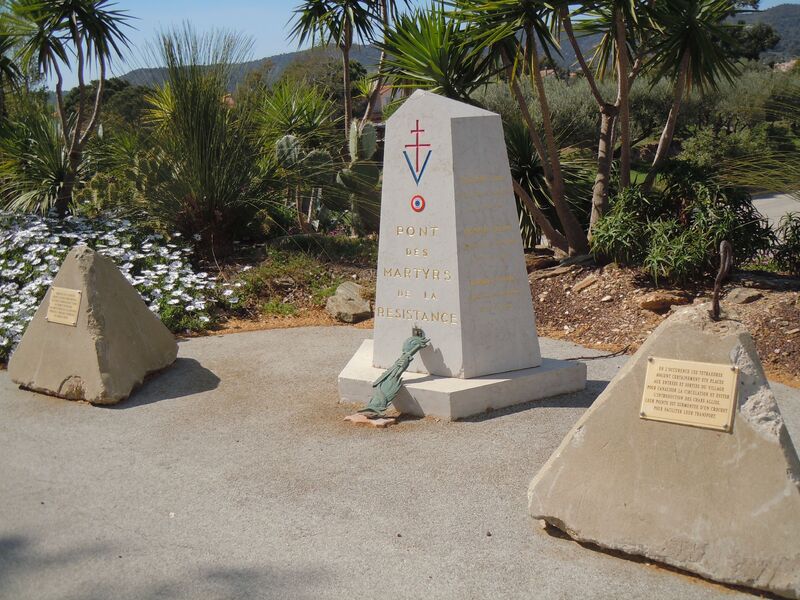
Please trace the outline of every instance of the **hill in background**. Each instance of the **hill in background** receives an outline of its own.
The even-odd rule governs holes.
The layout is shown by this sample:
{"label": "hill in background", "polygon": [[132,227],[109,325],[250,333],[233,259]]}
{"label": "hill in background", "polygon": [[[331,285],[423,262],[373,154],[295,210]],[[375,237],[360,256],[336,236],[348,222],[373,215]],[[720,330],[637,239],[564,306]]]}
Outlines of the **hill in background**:
{"label": "hill in background", "polygon": [[762,59],[766,59],[779,61],[800,56],[800,4],[782,4],[757,13],[737,15],[736,20],[751,23],[763,22],[771,26],[780,35],[781,39],[776,48],[762,55]]}
{"label": "hill in background", "polygon": [[[309,53],[317,50],[302,50],[268,57],[235,65],[230,86],[231,92],[242,81],[249,72],[262,69],[269,65],[273,66],[267,75],[270,82],[277,80],[287,67],[295,61],[301,59]],[[165,68],[152,68],[148,69],[136,69],[120,77],[133,85],[153,86],[162,84],[165,80]],[[380,55],[380,51],[372,45],[354,45],[351,51],[351,60],[360,62],[368,71],[376,68]],[[335,47],[325,51],[332,59],[341,60],[341,56]]]}
{"label": "hill in background", "polygon": [[[781,40],[775,49],[763,55],[766,59],[778,61],[800,56],[800,4],[784,4],[759,12],[739,15],[734,19],[748,23],[762,22],[772,26],[780,36]],[[304,57],[313,50],[303,50],[273,56],[236,65],[232,76],[231,91],[241,82],[249,72],[262,69],[267,65],[273,65],[268,76],[269,81],[277,80],[289,64]],[[121,77],[132,84],[150,86],[163,83],[165,79],[165,69],[156,68],[152,69],[136,69]],[[352,47],[351,59],[360,62],[369,72],[376,68],[380,54],[378,49],[370,45]],[[562,41],[562,57],[555,56],[556,62],[562,67],[575,70],[575,54],[565,37]],[[579,40],[580,46],[588,59],[600,36],[588,36]],[[340,60],[340,55],[336,49],[332,48],[327,51],[333,59]]]}

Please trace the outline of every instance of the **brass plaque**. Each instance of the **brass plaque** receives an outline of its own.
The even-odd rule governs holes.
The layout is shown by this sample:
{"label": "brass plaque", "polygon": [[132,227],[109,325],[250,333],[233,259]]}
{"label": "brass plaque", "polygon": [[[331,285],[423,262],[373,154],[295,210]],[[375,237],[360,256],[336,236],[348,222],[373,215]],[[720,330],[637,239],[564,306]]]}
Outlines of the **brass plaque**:
{"label": "brass plaque", "polygon": [[645,419],[687,425],[727,432],[732,430],[736,404],[738,373],[738,368],[730,365],[649,357],[641,408],[640,417]]}
{"label": "brass plaque", "polygon": [[79,312],[81,296],[81,291],[66,288],[52,287],[49,302],[46,318],[48,322],[62,324],[72,326],[76,326]]}

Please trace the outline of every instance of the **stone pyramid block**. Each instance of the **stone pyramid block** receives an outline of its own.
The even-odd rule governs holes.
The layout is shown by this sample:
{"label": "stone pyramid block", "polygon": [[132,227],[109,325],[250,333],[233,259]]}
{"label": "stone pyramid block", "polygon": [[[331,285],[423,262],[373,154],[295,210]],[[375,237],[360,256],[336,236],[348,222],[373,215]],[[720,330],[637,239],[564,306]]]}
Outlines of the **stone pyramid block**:
{"label": "stone pyramid block", "polygon": [[[663,322],[582,417],[533,480],[529,490],[529,514],[567,532],[574,539],[653,559],[718,581],[760,589],[791,598],[800,598],[800,463],[760,363],[751,336],[740,323],[732,320],[711,321],[706,306],[685,309]],[[739,366],[737,404],[731,433],[639,418],[649,356]]]}
{"label": "stone pyramid block", "polygon": [[77,246],[70,251],[9,362],[9,373],[12,380],[24,388],[73,400],[84,400],[98,404],[113,404],[127,397],[147,374],[164,368],[173,363],[177,355],[177,344],[173,335],[147,307],[138,293],[111,261],[85,246]]}

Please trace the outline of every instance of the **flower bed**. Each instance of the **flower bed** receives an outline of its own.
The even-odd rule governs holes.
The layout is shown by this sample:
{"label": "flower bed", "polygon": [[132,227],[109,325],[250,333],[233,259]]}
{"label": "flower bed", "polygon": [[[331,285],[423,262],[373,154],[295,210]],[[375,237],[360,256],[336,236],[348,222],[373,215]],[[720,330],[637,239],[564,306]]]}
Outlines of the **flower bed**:
{"label": "flower bed", "polygon": [[68,217],[62,221],[38,216],[0,212],[0,328],[0,361],[6,361],[43,298],[68,251],[76,244],[86,244],[114,261],[124,275],[139,292],[147,305],[172,331],[203,330],[212,324],[215,309],[219,307],[231,308],[239,302],[235,287],[218,281],[204,272],[195,272],[190,263],[192,251],[188,245],[179,243],[180,233],[168,240],[164,235],[141,232],[126,219],[110,218],[90,220],[82,217]]}

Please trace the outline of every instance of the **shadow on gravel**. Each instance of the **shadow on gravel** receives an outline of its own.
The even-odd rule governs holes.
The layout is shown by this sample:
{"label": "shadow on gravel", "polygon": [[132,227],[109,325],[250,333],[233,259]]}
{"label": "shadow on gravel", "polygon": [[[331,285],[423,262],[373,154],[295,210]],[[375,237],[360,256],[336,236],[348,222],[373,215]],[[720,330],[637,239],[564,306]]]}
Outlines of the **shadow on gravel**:
{"label": "shadow on gravel", "polygon": [[141,387],[135,390],[128,399],[115,405],[108,405],[107,408],[114,409],[124,409],[136,407],[160,401],[179,398],[213,390],[218,387],[220,380],[214,373],[200,364],[197,360],[190,358],[178,358],[171,366],[148,377]]}
{"label": "shadow on gravel", "polygon": [[[129,563],[137,557],[129,557],[120,548],[99,544],[46,552],[22,535],[0,536],[0,582],[10,583],[23,592],[19,598],[41,598],[45,597],[76,598],[83,600],[105,600],[112,596],[108,588],[110,573],[125,561]],[[318,567],[304,568],[288,568],[266,565],[255,568],[212,567],[204,569],[192,569],[181,577],[160,581],[152,577],[140,577],[136,584],[131,581],[125,581],[125,596],[142,600],[162,600],[184,598],[223,598],[227,599],[272,598],[315,599],[332,584],[331,572]],[[69,567],[75,572],[63,581],[65,567]],[[0,597],[5,597],[0,584]],[[48,595],[41,590],[48,590],[53,595]]]}
{"label": "shadow on gravel", "polygon": [[[138,589],[132,590],[128,589],[130,596],[142,600],[162,600],[188,598],[216,598],[230,600],[254,598],[290,598],[300,600],[310,600],[318,598],[331,584],[331,575],[320,569],[288,569],[267,567],[257,568],[228,568],[221,567],[201,570],[186,575],[184,579],[155,582],[142,581]],[[81,600],[105,600],[109,598],[106,590],[100,589],[81,596]]]}
{"label": "shadow on gravel", "polygon": [[50,568],[57,569],[88,559],[110,554],[110,550],[104,544],[97,544],[81,547],[46,552],[39,548],[27,537],[16,535],[0,536],[0,582],[5,582],[18,577],[38,579]]}
{"label": "shadow on gravel", "polygon": [[504,416],[538,408],[588,408],[603,391],[610,382],[604,380],[587,380],[586,389],[580,392],[560,395],[547,398],[488,412],[459,420],[461,422],[481,422]]}

